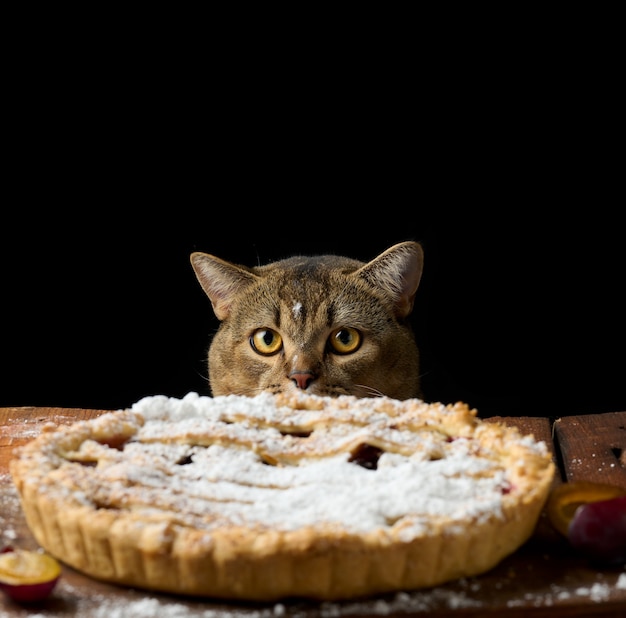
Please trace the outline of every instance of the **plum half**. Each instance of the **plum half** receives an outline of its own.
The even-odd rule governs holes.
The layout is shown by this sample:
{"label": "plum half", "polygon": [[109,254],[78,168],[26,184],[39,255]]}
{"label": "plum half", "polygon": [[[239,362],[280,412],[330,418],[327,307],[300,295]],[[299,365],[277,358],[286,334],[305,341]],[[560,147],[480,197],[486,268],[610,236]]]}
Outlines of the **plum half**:
{"label": "plum half", "polygon": [[626,563],[626,496],[620,496],[612,499],[591,502],[578,507],[569,525],[568,534],[569,542],[574,548],[583,553],[594,563],[605,564],[609,565]]}
{"label": "plum half", "polygon": [[608,565],[626,563],[626,488],[607,484],[580,481],[565,483],[553,490],[547,504],[547,511],[550,521],[557,530],[566,537],[571,546],[593,562]]}
{"label": "plum half", "polygon": [[35,602],[48,597],[56,585],[61,574],[61,567],[58,561],[51,556],[42,552],[19,549],[5,548],[0,555],[0,589],[14,600],[21,602]]}

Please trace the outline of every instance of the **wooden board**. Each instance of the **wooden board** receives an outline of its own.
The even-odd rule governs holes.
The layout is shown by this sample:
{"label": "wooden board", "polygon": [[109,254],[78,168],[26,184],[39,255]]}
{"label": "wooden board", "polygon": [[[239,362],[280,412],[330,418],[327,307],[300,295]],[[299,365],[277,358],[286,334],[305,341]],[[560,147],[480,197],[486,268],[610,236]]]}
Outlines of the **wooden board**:
{"label": "wooden board", "polygon": [[[543,513],[532,539],[491,571],[481,576],[468,578],[431,589],[390,595],[367,600],[339,603],[312,603],[296,601],[265,604],[251,604],[215,602],[209,599],[190,599],[119,587],[96,581],[66,567],[54,594],[44,602],[30,607],[16,605],[0,594],[0,617],[25,618],[37,615],[65,617],[73,616],[90,617],[176,618],[184,616],[210,618],[272,618],[296,615],[302,618],[326,618],[348,616],[420,616],[509,617],[626,616],[626,571],[622,568],[598,570],[571,551],[565,540],[554,531]],[[583,478],[626,485],[624,454],[626,447],[626,412],[612,414],[583,416],[560,419],[552,427],[548,419],[529,417],[517,418],[501,417],[488,419],[518,426],[525,433],[531,433],[551,447],[556,462],[562,465],[563,479]],[[0,543],[32,549],[37,547],[22,515],[18,497],[8,473],[8,463],[15,448],[36,436],[47,422],[66,424],[100,415],[106,411],[56,408],[0,408]]]}
{"label": "wooden board", "polygon": [[626,487],[626,413],[619,412],[594,415],[564,417],[554,422],[555,436],[567,481],[583,480],[620,485]]}

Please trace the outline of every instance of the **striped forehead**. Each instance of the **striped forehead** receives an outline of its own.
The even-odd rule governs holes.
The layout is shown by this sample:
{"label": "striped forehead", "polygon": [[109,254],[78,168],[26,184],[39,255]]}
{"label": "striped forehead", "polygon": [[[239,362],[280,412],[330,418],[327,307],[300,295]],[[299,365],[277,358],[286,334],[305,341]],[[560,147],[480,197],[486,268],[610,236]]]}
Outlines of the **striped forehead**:
{"label": "striped forehead", "polygon": [[310,326],[332,325],[334,318],[334,302],[327,298],[328,294],[324,286],[310,285],[299,281],[281,289],[279,301],[280,307],[278,308],[276,317],[280,320],[280,313],[283,317],[288,323],[293,323],[299,328]]}

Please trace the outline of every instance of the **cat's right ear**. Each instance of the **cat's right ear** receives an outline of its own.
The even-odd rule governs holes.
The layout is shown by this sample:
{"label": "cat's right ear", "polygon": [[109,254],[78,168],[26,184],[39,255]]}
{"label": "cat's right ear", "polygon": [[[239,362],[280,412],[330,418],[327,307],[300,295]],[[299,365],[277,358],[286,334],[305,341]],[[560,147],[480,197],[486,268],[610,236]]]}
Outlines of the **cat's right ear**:
{"label": "cat's right ear", "polygon": [[241,290],[257,280],[256,276],[244,267],[239,266],[202,252],[195,252],[190,255],[190,260],[198,281],[210,300],[216,317],[221,321],[228,317],[233,299]]}

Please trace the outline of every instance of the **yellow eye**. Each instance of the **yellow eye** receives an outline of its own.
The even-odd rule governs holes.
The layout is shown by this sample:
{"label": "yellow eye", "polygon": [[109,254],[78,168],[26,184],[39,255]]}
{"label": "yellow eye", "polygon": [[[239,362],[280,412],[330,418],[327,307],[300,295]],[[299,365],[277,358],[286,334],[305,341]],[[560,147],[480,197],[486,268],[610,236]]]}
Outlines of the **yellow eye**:
{"label": "yellow eye", "polygon": [[328,341],[330,350],[338,354],[347,354],[355,352],[360,347],[362,340],[361,333],[356,329],[349,327],[342,327],[332,332]]}
{"label": "yellow eye", "polygon": [[259,354],[268,356],[278,353],[282,348],[282,339],[279,333],[272,329],[268,328],[260,328],[255,331],[250,338],[250,345]]}

